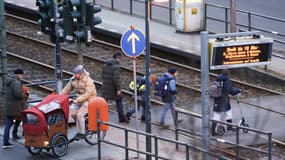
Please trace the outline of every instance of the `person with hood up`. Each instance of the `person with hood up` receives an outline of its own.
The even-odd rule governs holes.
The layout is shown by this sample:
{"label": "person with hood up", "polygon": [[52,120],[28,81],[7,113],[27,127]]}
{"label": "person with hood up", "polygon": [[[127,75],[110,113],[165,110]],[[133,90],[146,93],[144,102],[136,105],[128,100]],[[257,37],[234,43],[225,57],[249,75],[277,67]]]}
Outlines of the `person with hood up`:
{"label": "person with hood up", "polygon": [[[213,115],[213,119],[221,121],[222,120],[221,117],[224,113],[225,117],[225,118],[228,123],[232,123],[232,111],[231,106],[230,99],[229,95],[236,95],[240,93],[241,91],[239,88],[233,87],[231,82],[230,79],[229,71],[225,69],[225,70],[221,71],[223,72],[217,76],[217,80],[218,82],[222,82],[222,93],[221,97],[215,98],[214,97]],[[213,136],[217,135],[215,130],[216,130],[217,123],[215,122],[213,122],[211,126],[211,133]],[[233,127],[229,125],[228,127],[227,125],[227,131],[234,131]]]}
{"label": "person with hood up", "polygon": [[69,94],[73,91],[75,92],[76,96],[76,97],[73,101],[70,107],[70,113],[71,117],[75,120],[78,134],[74,137],[80,139],[85,137],[85,120],[84,116],[88,113],[88,99],[97,94],[95,85],[91,77],[90,76],[89,72],[87,72],[83,66],[84,65],[78,65],[72,71],[74,75],[60,93],[61,94]]}
{"label": "person with hood up", "polygon": [[25,96],[23,89],[23,86],[21,80],[23,76],[24,73],[22,69],[16,69],[14,72],[15,77],[8,77],[5,81],[5,103],[4,107],[5,123],[4,133],[3,140],[3,144],[2,148],[4,149],[13,147],[13,144],[9,142],[10,133],[10,129],[13,124],[13,120],[16,119],[20,119],[21,115],[20,114],[21,111],[25,109],[26,105],[24,100]]}
{"label": "person with hood up", "polygon": [[122,54],[118,52],[114,54],[112,58],[107,60],[106,63],[103,68],[102,75],[103,86],[102,87],[102,97],[106,99],[106,101],[111,100],[115,100],[119,119],[120,124],[122,122],[129,123],[129,122],[128,118],[124,115],[123,104],[122,99],[123,99],[121,91],[121,87],[120,68],[120,63],[122,56]]}

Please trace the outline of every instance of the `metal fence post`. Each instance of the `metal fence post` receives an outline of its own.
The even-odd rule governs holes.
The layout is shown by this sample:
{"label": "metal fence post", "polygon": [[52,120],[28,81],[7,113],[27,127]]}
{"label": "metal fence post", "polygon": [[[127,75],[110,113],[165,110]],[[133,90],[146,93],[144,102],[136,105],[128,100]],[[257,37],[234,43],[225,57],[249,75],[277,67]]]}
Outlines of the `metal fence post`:
{"label": "metal fence post", "polygon": [[111,0],[111,9],[114,10],[114,0]]}
{"label": "metal fence post", "polygon": [[128,154],[128,131],[129,130],[125,129],[125,159],[129,159]]}
{"label": "metal fence post", "polygon": [[252,26],[251,19],[251,14],[252,13],[248,12],[248,31],[251,31],[251,24]]}
{"label": "metal fence post", "polygon": [[155,160],[158,160],[158,140],[157,136],[154,136],[155,150]]}
{"label": "metal fence post", "polygon": [[190,160],[189,149],[190,147],[187,143],[186,145],[186,160]]}
{"label": "metal fence post", "polygon": [[268,136],[268,160],[271,160],[272,158],[272,133],[269,133]]}
{"label": "metal fence post", "polygon": [[133,0],[130,0],[130,13],[132,16],[133,12]]}
{"label": "metal fence post", "polygon": [[98,124],[97,129],[97,135],[98,139],[97,137],[98,149],[98,160],[101,160],[101,140],[100,129],[101,121],[99,120],[97,120],[97,126]]}
{"label": "metal fence post", "polygon": [[237,126],[236,133],[236,156],[237,158],[235,159],[239,160],[239,132],[240,128],[238,127]]}
{"label": "metal fence post", "polygon": [[169,0],[169,24],[172,25],[172,0]]}
{"label": "metal fence post", "polygon": [[225,30],[227,34],[228,32],[228,8],[225,8]]}
{"label": "metal fence post", "polygon": [[[177,140],[177,142],[179,137],[178,136],[178,113],[179,112],[175,111],[175,121],[174,119],[175,123],[174,121],[175,127],[175,140]],[[179,147],[177,143],[176,144],[176,150],[178,150],[178,146]]]}

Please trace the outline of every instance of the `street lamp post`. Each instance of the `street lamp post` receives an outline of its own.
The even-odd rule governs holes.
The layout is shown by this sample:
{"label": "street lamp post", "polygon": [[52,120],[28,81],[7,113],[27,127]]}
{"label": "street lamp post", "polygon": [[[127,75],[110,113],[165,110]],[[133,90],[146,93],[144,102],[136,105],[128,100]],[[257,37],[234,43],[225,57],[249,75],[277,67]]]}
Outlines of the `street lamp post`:
{"label": "street lamp post", "polygon": [[[150,0],[145,0],[145,28],[146,46],[145,60],[146,72],[146,94],[147,96],[145,98],[146,102],[146,131],[147,133],[151,133],[151,121],[150,102],[150,39],[149,28],[150,16],[149,18],[150,12]],[[147,153],[151,153],[151,137],[147,135],[146,138],[146,151]],[[151,155],[147,154],[146,156],[146,160],[151,160]]]}

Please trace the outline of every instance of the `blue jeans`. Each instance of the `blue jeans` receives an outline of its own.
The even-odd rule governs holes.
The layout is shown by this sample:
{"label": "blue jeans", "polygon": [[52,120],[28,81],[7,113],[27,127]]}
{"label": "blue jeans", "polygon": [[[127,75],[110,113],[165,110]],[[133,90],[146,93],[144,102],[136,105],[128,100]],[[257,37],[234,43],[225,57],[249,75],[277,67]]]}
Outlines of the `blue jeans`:
{"label": "blue jeans", "polygon": [[3,141],[3,145],[5,145],[9,144],[10,130],[10,129],[13,124],[13,116],[6,116],[5,123],[4,134]]}
{"label": "blue jeans", "polygon": [[160,119],[160,123],[164,124],[165,117],[167,112],[169,108],[171,109],[171,113],[174,121],[175,119],[175,105],[174,101],[169,103],[164,103],[163,109]]}

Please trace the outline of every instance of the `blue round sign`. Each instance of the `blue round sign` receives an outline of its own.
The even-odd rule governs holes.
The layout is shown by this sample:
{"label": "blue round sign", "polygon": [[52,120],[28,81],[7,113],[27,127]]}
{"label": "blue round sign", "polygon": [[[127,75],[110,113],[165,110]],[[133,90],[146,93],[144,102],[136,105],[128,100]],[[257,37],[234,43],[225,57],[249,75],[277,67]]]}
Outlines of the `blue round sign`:
{"label": "blue round sign", "polygon": [[120,41],[121,48],[123,52],[126,56],[132,57],[136,57],[142,54],[145,48],[145,38],[142,32],[136,29],[130,29],[126,31],[125,31],[122,36],[121,39],[121,43]]}

